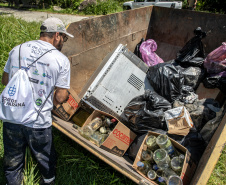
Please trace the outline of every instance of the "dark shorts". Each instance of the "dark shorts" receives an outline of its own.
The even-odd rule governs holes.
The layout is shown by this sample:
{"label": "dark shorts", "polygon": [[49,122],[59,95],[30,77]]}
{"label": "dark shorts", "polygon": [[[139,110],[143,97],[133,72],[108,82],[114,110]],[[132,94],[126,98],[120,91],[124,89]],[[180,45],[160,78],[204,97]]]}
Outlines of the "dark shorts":
{"label": "dark shorts", "polygon": [[55,176],[56,158],[56,153],[53,145],[52,138],[52,127],[46,128],[32,128],[26,127],[22,125],[9,123],[5,122],[3,125],[3,134],[4,154],[4,158],[3,162],[4,170],[7,181],[7,185],[20,185],[23,177],[23,173],[25,162],[25,155],[26,147],[28,146],[36,159],[38,163],[39,170],[45,179],[49,179]]}

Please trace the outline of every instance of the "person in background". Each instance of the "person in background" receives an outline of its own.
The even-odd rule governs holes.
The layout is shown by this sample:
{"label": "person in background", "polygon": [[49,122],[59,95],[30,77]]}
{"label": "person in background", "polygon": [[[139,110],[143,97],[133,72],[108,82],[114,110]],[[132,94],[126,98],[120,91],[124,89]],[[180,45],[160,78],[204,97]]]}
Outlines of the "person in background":
{"label": "person in background", "polygon": [[44,105],[36,121],[30,123],[28,124],[3,122],[3,134],[4,154],[3,165],[5,176],[7,181],[7,185],[21,185],[23,180],[23,170],[25,163],[25,155],[26,147],[28,146],[35,157],[38,163],[39,170],[42,175],[40,183],[42,185],[54,184],[55,178],[55,171],[57,158],[53,143],[52,134],[52,122],[51,111],[53,107],[53,102],[62,103],[68,99],[68,90],[70,87],[70,63],[67,57],[60,52],[64,44],[67,40],[68,36],[73,38],[74,36],[68,33],[62,21],[57,18],[52,17],[45,20],[40,27],[40,39],[26,42],[21,45],[15,47],[10,51],[8,60],[5,66],[2,81],[5,86],[19,68],[19,57],[20,55],[21,68],[24,69],[38,58],[39,58],[27,71],[28,76],[33,90],[35,108],[39,111],[40,104],[44,104]]}
{"label": "person in background", "polygon": [[197,2],[197,0],[188,0],[188,9],[191,10],[195,10]]}

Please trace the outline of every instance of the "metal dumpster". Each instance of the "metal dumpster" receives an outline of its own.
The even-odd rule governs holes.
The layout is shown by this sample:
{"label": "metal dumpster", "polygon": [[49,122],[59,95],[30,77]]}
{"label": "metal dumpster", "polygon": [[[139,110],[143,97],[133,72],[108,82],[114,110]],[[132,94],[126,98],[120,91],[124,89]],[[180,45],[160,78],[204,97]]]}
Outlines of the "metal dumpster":
{"label": "metal dumpster", "polygon": [[[128,50],[133,51],[142,38],[155,40],[158,46],[157,53],[165,62],[175,58],[176,54],[193,35],[193,29],[200,27],[209,34],[203,41],[203,45],[207,54],[219,46],[226,40],[226,15],[212,14],[186,10],[182,10],[150,6],[143,8],[126,11],[114,14],[87,19],[69,24],[68,31],[74,35],[74,38],[69,40],[64,46],[62,51],[69,59],[71,63],[71,86],[81,98],[91,83],[93,78],[98,74],[97,70],[103,59],[121,43],[127,45]],[[125,157],[117,157],[91,144],[79,135],[77,130],[72,127],[72,123],[66,122],[54,116],[53,125],[62,132],[92,153],[138,184],[142,182],[143,178],[132,169],[132,162]],[[206,184],[225,145],[226,141],[226,114],[219,126],[206,149],[197,167],[196,171],[190,184]],[[205,89],[201,83],[196,93],[202,98],[214,98],[221,102],[225,100],[225,96],[217,89]]]}

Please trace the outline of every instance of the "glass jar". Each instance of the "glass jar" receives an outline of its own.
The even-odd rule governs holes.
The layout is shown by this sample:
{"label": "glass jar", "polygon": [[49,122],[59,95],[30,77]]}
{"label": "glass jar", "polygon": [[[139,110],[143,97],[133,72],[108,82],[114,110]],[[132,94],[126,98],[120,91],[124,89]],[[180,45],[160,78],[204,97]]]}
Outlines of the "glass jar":
{"label": "glass jar", "polygon": [[148,136],[146,140],[146,144],[148,148],[149,149],[153,151],[154,151],[159,148],[158,144],[156,142],[156,137],[152,135],[151,135],[149,136]]}
{"label": "glass jar", "polygon": [[166,135],[160,134],[162,135],[160,135],[156,138],[156,142],[161,149],[165,149],[170,156],[174,156],[175,154],[175,149],[170,140],[168,136]]}
{"label": "glass jar", "polygon": [[141,156],[144,161],[148,161],[153,162],[153,152],[150,150],[142,150]]}
{"label": "glass jar", "polygon": [[170,164],[170,158],[166,151],[167,150],[162,149],[158,149],[154,152],[153,157],[153,158],[157,165],[160,169],[169,168]]}

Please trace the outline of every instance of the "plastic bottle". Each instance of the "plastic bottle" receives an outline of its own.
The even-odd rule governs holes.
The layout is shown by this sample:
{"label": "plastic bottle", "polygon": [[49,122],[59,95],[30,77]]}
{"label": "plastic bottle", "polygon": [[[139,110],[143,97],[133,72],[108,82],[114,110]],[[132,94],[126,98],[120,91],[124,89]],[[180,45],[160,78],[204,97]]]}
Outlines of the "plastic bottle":
{"label": "plastic bottle", "polygon": [[157,165],[160,169],[169,168],[170,164],[170,158],[166,151],[167,150],[162,149],[158,149],[154,152],[153,157],[153,158]]}
{"label": "plastic bottle", "polygon": [[147,175],[147,173],[151,168],[151,164],[147,161],[141,161],[143,162],[139,161],[137,163],[137,169],[142,173],[145,175]]}
{"label": "plastic bottle", "polygon": [[98,117],[96,117],[96,118],[91,121],[91,122],[84,126],[84,128],[82,130],[83,134],[87,136],[88,137],[89,137],[94,134],[94,133],[98,128],[102,126],[102,119]]}
{"label": "plastic bottle", "polygon": [[153,162],[153,152],[149,150],[143,150],[141,154],[142,159],[145,161]]}
{"label": "plastic bottle", "polygon": [[175,149],[170,140],[168,136],[166,135],[160,134],[162,135],[160,135],[156,138],[156,142],[159,146],[161,149],[165,149],[170,156],[173,157],[176,155]]}
{"label": "plastic bottle", "polygon": [[151,150],[154,151],[159,148],[158,144],[156,142],[156,137],[152,135],[151,135],[147,137],[146,142],[147,147]]}
{"label": "plastic bottle", "polygon": [[147,173],[147,177],[151,180],[155,180],[157,177],[156,172],[153,170],[149,170]]}

